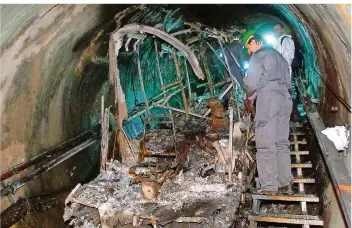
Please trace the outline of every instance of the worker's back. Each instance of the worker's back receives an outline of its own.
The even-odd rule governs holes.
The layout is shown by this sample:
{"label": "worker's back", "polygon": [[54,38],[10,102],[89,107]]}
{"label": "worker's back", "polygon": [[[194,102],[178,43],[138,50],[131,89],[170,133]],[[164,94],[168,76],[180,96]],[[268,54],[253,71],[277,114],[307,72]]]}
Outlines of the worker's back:
{"label": "worker's back", "polygon": [[[252,55],[249,63],[250,67],[247,73],[249,77],[246,77],[245,80],[251,88],[248,88],[252,91],[256,90],[260,91],[265,90],[269,90],[281,88],[285,88],[289,89],[291,85],[290,75],[289,68],[288,64],[281,54],[274,49],[270,47],[264,46],[259,50]],[[277,86],[279,83],[280,87]]]}

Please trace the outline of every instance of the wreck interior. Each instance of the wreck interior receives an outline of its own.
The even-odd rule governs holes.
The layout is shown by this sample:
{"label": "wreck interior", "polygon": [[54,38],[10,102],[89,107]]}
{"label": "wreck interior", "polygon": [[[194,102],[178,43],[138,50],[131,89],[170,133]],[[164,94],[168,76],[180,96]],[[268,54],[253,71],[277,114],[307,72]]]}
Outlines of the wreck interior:
{"label": "wreck interior", "polygon": [[[291,124],[291,148],[296,154],[293,161],[297,166],[297,176],[307,177],[304,192],[302,182],[296,182],[298,191],[314,197],[292,204],[285,201],[278,204],[261,202],[260,212],[300,215],[313,218],[296,217],[300,220],[318,218],[319,222],[309,224],[330,227],[350,227],[351,154],[348,149],[340,153],[320,132],[327,127],[350,126],[351,40],[350,5],[1,5],[1,185],[1,227],[249,227],[250,214],[255,201],[247,193],[256,186],[255,147],[251,126],[253,117],[243,100],[243,92],[238,83],[229,76],[225,45],[248,29],[255,28],[264,36],[270,34],[273,23],[280,22],[285,25],[285,31],[293,36],[297,48],[302,54],[303,68],[294,71],[291,93],[295,103]],[[264,219],[260,227],[275,226]],[[250,56],[245,54],[245,60],[239,64],[245,66]],[[309,214],[297,212],[303,207]],[[300,156],[306,151],[310,152],[307,157]]]}

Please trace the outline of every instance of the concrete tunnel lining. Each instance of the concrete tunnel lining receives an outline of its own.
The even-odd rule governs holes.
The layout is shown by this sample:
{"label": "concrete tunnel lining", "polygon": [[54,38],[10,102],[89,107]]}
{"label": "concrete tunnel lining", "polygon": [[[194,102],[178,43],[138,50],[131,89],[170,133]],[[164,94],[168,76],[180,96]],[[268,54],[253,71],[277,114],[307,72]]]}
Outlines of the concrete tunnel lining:
{"label": "concrete tunnel lining", "polygon": [[[31,157],[43,150],[51,147],[89,128],[98,123],[100,111],[100,96],[108,93],[108,68],[104,67],[107,62],[106,54],[107,50],[108,32],[117,28],[113,17],[116,12],[111,13],[102,23],[100,19],[103,14],[103,5],[71,5],[43,6],[29,5],[28,8],[20,8],[23,12],[14,23],[21,25],[19,30],[5,30],[3,34],[8,34],[1,45],[1,109],[3,114],[1,118],[1,157],[3,170],[12,166],[27,158]],[[338,78],[332,85],[344,99],[350,103],[350,75],[351,71],[350,58],[350,25],[335,5],[276,5],[272,7],[283,17],[289,17],[288,22],[309,45],[303,45],[305,53],[310,53],[311,63],[327,79]],[[72,182],[80,181],[88,178],[94,169],[92,164],[97,162],[98,155],[90,155],[88,159],[85,155],[63,164],[29,185],[27,189],[19,194],[37,195],[42,192],[50,192],[72,186]],[[144,18],[144,23],[154,26],[159,23],[166,25],[166,31],[170,33],[180,26],[182,19],[182,11],[164,9],[163,15],[152,16],[156,12],[146,6],[133,8],[130,13],[125,11],[126,17],[121,13],[118,23],[118,27]],[[321,85],[320,99],[322,116],[328,126],[344,123],[349,124],[349,114],[328,91]],[[332,104],[340,107],[340,112],[333,114],[327,111]],[[70,172],[76,166],[76,171],[84,171],[80,177],[71,177]],[[78,50],[73,51],[78,41],[84,43]],[[100,78],[89,74],[89,70],[95,71]],[[7,11],[5,4],[1,10],[11,15],[12,11]],[[113,9],[126,10],[126,6],[121,6]],[[130,97],[129,104],[134,103],[134,98]],[[60,176],[60,180],[51,177],[55,175]],[[121,80],[130,83],[126,78]],[[79,165],[78,160],[84,161]],[[149,89],[154,90],[152,84]],[[124,69],[128,72],[132,69]],[[90,91],[91,86],[94,90]]]}

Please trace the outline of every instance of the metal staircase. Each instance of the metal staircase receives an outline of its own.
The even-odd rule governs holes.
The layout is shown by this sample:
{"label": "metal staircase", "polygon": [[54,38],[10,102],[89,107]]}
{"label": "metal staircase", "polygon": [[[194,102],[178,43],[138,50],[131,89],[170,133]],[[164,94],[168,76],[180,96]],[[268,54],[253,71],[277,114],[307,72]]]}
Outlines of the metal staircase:
{"label": "metal staircase", "polygon": [[[295,224],[304,228],[308,228],[312,225],[317,226],[323,226],[323,221],[319,216],[309,215],[307,208],[307,203],[319,203],[319,198],[315,195],[305,193],[305,184],[315,183],[315,179],[309,178],[303,176],[303,169],[309,169],[314,168],[310,162],[302,163],[302,156],[306,156],[309,155],[309,151],[300,151],[299,146],[307,143],[306,139],[298,140],[298,136],[304,137],[304,133],[296,130],[303,127],[301,123],[291,123],[290,126],[293,130],[290,134],[292,148],[291,151],[291,156],[295,156],[295,162],[290,166],[297,172],[292,172],[295,176],[292,184],[298,184],[298,192],[293,195],[287,195],[279,194],[274,196],[258,194],[251,194],[253,202],[252,211],[248,218],[251,228],[256,228],[259,222],[287,224]],[[272,201],[273,205],[280,201],[293,202],[300,202],[300,206],[301,214],[270,214],[266,213],[262,214],[260,212],[260,206],[262,201]]]}

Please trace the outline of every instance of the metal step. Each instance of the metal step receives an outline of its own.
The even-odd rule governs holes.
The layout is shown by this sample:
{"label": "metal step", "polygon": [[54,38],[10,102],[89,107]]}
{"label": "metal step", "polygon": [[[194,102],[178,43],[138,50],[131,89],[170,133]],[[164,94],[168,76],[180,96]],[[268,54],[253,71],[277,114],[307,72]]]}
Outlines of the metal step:
{"label": "metal step", "polygon": [[303,194],[295,194],[290,196],[288,195],[279,194],[277,195],[268,195],[256,194],[252,194],[252,199],[255,200],[264,200],[283,201],[302,202],[319,202],[319,198],[315,195]]}
{"label": "metal step", "polygon": [[309,155],[309,151],[291,151],[291,155]]}
{"label": "metal step", "polygon": [[315,179],[311,178],[294,178],[293,181],[293,183],[315,183]]}
{"label": "metal step", "polygon": [[308,163],[304,164],[291,164],[291,168],[312,168],[312,164],[311,163]]}
{"label": "metal step", "polygon": [[290,135],[292,135],[295,136],[293,135],[299,136],[306,135],[306,133],[302,132],[291,132]]}
{"label": "metal step", "polygon": [[294,141],[290,142],[291,145],[298,144],[305,144],[303,145],[307,144],[307,141],[305,140],[301,140],[303,141]]}
{"label": "metal step", "polygon": [[290,127],[303,127],[303,124],[299,123],[294,123],[290,122]]}
{"label": "metal step", "polygon": [[302,215],[282,214],[267,214],[265,215],[249,215],[248,218],[250,221],[261,222],[278,223],[293,224],[310,225],[323,226],[324,224],[323,220],[318,216],[306,215]]}

